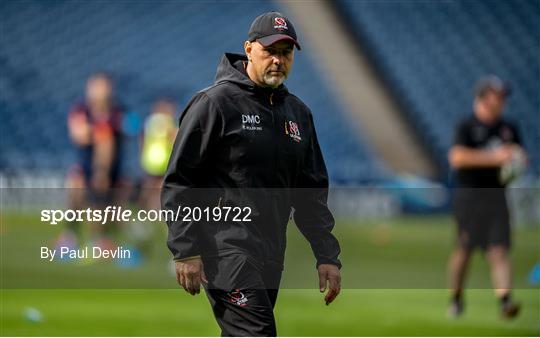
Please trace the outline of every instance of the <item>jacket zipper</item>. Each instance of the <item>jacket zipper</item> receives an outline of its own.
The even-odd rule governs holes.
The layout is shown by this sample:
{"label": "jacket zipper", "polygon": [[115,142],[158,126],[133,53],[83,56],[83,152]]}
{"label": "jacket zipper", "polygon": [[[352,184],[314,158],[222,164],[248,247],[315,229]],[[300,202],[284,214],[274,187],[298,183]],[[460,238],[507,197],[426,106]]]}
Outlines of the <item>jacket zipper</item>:
{"label": "jacket zipper", "polygon": [[[275,114],[274,110],[274,106],[273,97],[274,93],[272,91],[269,96],[270,110],[272,118],[273,130],[275,136],[277,129],[277,123]],[[274,162],[273,160],[274,173],[273,177],[277,177],[276,173],[278,168],[278,151],[279,141],[277,142],[274,142],[275,146],[274,153]],[[265,258],[263,261],[263,265],[265,264],[267,259],[271,257],[268,257],[270,249],[268,245],[265,241],[266,247]],[[276,182],[274,182],[274,185],[277,186]],[[279,140],[279,137],[275,139]],[[271,197],[273,200],[273,195]]]}
{"label": "jacket zipper", "polygon": [[[274,107],[273,98],[274,93],[272,91],[269,96],[270,109],[272,116],[273,130],[275,134],[276,132],[276,124],[277,126],[275,113],[273,107]],[[276,173],[278,168],[278,151],[279,141],[275,143],[274,158],[274,173]],[[279,137],[277,137],[277,139],[275,140],[279,140]],[[279,136],[279,132],[278,130],[278,135],[275,135]]]}

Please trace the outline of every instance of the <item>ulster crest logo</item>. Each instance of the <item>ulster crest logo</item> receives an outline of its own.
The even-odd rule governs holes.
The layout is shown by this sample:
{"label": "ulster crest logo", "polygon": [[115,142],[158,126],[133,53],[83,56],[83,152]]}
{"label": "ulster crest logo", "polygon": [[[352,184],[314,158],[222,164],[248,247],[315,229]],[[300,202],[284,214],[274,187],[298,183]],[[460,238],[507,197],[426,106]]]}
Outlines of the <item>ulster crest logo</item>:
{"label": "ulster crest logo", "polygon": [[504,142],[509,142],[513,141],[513,133],[511,129],[509,127],[505,126],[501,131],[501,137]]}
{"label": "ulster crest logo", "polygon": [[296,122],[290,121],[286,121],[285,124],[285,134],[289,135],[294,141],[299,142],[301,141],[300,131]]}
{"label": "ulster crest logo", "polygon": [[248,299],[238,288],[227,293],[228,298],[230,302],[241,307],[245,307],[247,304]]}
{"label": "ulster crest logo", "polygon": [[276,17],[274,20],[274,29],[281,31],[288,29],[287,24],[285,19],[280,17]]}

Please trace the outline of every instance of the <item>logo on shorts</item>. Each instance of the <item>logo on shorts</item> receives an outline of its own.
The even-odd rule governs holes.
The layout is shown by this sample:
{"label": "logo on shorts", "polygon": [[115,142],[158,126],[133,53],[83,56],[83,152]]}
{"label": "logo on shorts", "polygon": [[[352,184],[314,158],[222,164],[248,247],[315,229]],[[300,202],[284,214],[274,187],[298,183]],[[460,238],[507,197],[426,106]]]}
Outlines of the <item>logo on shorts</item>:
{"label": "logo on shorts", "polygon": [[287,24],[285,19],[280,17],[276,17],[274,20],[274,29],[281,31],[288,29]]}
{"label": "logo on shorts", "polygon": [[241,307],[245,307],[247,304],[248,299],[239,289],[235,289],[227,293],[227,296],[230,302]]}
{"label": "logo on shorts", "polygon": [[300,131],[298,126],[296,122],[290,121],[286,121],[285,124],[284,131],[285,129],[285,134],[289,135],[294,141],[299,142],[301,141]]}

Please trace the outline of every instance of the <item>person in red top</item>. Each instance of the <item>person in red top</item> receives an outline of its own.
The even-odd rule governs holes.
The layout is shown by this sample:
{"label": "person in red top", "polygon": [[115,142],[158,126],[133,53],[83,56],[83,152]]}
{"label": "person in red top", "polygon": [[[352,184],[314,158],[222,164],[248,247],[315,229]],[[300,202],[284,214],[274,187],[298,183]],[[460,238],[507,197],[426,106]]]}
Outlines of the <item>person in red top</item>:
{"label": "person in red top", "polygon": [[[113,188],[118,184],[120,169],[123,108],[114,100],[113,91],[113,84],[109,75],[104,73],[97,73],[90,76],[86,85],[86,97],[84,101],[75,105],[68,114],[68,130],[70,138],[77,151],[77,161],[70,169],[67,176],[67,187],[69,191],[69,208],[74,209],[80,209],[89,202],[101,207],[113,198]],[[80,243],[80,227],[77,221],[69,224],[59,238],[59,244],[64,246],[75,247]]]}

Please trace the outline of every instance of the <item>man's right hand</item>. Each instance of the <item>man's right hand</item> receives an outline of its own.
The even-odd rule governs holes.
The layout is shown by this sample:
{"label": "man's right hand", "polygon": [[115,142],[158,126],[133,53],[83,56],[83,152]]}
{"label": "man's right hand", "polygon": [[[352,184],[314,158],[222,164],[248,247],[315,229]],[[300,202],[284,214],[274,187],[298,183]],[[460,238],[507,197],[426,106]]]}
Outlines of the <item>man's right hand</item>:
{"label": "man's right hand", "polygon": [[321,293],[325,291],[328,285],[328,291],[324,299],[327,306],[334,301],[334,300],[339,294],[341,290],[341,276],[339,268],[335,265],[331,264],[321,264],[318,266],[319,284]]}
{"label": "man's right hand", "polygon": [[204,272],[203,263],[200,257],[193,258],[179,261],[175,261],[176,275],[177,281],[189,294],[194,295],[200,293],[200,289],[201,283],[208,283]]}

